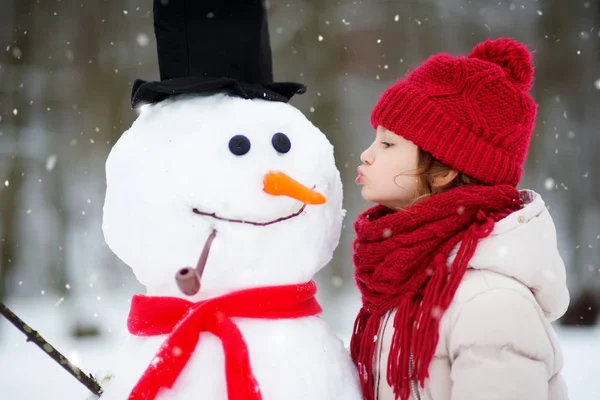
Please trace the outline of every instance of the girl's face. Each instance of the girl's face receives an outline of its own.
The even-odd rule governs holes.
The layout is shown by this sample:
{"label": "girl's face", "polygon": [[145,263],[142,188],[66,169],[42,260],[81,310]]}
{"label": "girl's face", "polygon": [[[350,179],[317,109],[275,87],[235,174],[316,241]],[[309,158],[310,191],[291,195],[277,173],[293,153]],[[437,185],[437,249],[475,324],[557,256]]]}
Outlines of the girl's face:
{"label": "girl's face", "polygon": [[418,164],[418,147],[411,142],[378,125],[374,142],[361,155],[360,159],[363,164],[358,169],[357,183],[362,185],[361,193],[364,199],[393,209],[399,209],[404,208],[411,204],[418,194],[418,179],[415,174]]}

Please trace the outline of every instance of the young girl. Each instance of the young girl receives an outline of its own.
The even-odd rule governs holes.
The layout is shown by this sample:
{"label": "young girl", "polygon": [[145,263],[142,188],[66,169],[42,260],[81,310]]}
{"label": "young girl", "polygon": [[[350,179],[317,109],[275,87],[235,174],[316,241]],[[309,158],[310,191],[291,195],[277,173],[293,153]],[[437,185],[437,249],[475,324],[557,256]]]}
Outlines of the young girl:
{"label": "young girl", "polygon": [[564,266],[558,252],[554,224],[540,196],[531,190],[517,191],[534,124],[536,106],[529,92],[534,75],[530,54],[521,43],[505,38],[479,43],[467,58],[438,53],[385,91],[370,116],[377,135],[371,146],[362,153],[358,179],[364,199],[378,204],[362,213],[355,222],[356,238],[354,250],[355,277],[364,302],[357,317],[351,343],[352,357],[358,369],[365,399],[476,400],[567,400],[566,386],[559,374],[564,361],[550,322],[563,315],[569,302]]}

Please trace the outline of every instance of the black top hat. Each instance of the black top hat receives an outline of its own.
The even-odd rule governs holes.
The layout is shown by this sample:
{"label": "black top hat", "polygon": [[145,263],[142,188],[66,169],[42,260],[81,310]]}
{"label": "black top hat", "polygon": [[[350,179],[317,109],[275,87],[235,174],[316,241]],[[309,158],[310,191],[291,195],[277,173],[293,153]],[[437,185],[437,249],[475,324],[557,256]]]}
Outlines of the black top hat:
{"label": "black top hat", "polygon": [[273,82],[272,71],[272,59],[266,11],[262,0],[154,0],[154,27],[156,38],[161,81],[149,82],[138,79],[134,82],[131,101],[133,108],[141,102],[155,103],[174,95],[209,92],[224,92],[247,99],[260,98],[265,100],[287,102],[296,94],[303,94],[307,88],[302,84],[290,82]]}

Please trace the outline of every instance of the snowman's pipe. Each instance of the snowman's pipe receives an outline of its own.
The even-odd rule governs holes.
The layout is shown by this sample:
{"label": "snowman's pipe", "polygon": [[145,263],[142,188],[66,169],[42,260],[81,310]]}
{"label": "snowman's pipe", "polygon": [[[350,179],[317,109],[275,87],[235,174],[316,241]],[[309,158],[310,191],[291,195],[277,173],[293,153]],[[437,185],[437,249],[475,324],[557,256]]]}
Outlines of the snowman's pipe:
{"label": "snowman's pipe", "polygon": [[211,245],[216,235],[216,230],[213,229],[204,246],[198,261],[196,268],[188,267],[183,268],[176,273],[176,282],[180,291],[186,295],[191,296],[197,294],[200,289],[201,283],[200,283],[207,260]]}
{"label": "snowman's pipe", "polygon": [[6,318],[10,322],[27,337],[27,342],[32,342],[40,348],[50,357],[94,394],[98,396],[102,395],[102,388],[92,375],[87,375],[72,363],[50,344],[36,331],[19,318],[19,317],[0,301],[0,314]]}

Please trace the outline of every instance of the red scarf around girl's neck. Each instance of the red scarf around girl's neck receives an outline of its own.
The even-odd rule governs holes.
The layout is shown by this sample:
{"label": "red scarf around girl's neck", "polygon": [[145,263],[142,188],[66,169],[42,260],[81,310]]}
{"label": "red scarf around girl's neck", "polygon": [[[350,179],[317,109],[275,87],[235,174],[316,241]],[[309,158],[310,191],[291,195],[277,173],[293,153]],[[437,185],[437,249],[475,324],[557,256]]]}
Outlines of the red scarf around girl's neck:
{"label": "red scarf around girl's neck", "polygon": [[[510,185],[485,186],[471,185],[452,189],[446,192],[434,195],[403,210],[394,211],[379,205],[366,210],[355,220],[356,239],[353,245],[354,251],[355,279],[362,296],[362,307],[356,319],[351,344],[351,355],[358,369],[365,400],[374,400],[374,383],[373,368],[376,339],[383,315],[396,308],[394,330],[387,369],[387,381],[393,388],[395,397],[404,400],[410,398],[410,381],[417,379],[423,387],[439,336],[439,319],[449,305],[465,273],[478,241],[491,233],[495,222],[522,207],[518,191]],[[448,255],[460,243],[459,251],[451,266],[447,264]],[[414,358],[414,370],[409,371],[410,356]]]}
{"label": "red scarf around girl's neck", "polygon": [[239,291],[195,303],[180,298],[136,295],[133,297],[127,324],[130,334],[141,336],[168,335],[150,364],[129,395],[128,400],[153,400],[161,388],[170,389],[194,352],[201,332],[209,332],[221,339],[225,356],[225,370],[228,398],[232,400],[262,400],[260,388],[252,372],[248,349],[241,332],[231,318],[235,317],[265,319],[299,318],[319,314],[322,310],[315,297],[317,289],[315,283],[312,281],[302,284],[253,288]]}

